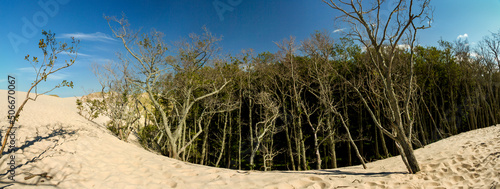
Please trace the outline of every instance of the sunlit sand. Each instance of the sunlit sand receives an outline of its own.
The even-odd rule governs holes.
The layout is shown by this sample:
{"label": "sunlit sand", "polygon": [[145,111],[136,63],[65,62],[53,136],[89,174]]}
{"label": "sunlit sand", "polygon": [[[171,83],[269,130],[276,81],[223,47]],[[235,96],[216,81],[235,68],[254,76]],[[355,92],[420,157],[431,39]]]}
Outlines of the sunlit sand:
{"label": "sunlit sand", "polygon": [[[2,175],[0,187],[9,185],[13,188],[181,188],[280,188],[288,189],[299,188],[467,188],[491,188],[500,187],[500,125],[493,126],[456,135],[416,150],[416,155],[421,167],[422,171],[414,175],[408,174],[399,156],[370,163],[365,171],[361,166],[355,166],[337,169],[306,171],[302,172],[282,171],[261,172],[257,171],[242,171],[216,168],[182,162],[150,152],[136,145],[119,140],[101,125],[107,120],[101,117],[92,122],[77,114],[75,98],[61,98],[50,96],[40,96],[36,102],[28,102],[17,124],[18,128],[15,132],[16,144],[18,150],[14,152],[16,165],[14,182],[7,178],[9,155],[4,155],[0,161]],[[7,91],[0,90],[0,107],[7,107]],[[1,124],[3,133],[8,125],[6,118],[1,118]],[[0,115],[7,115],[6,108],[0,108]],[[24,97],[25,93],[18,92],[18,98]]]}

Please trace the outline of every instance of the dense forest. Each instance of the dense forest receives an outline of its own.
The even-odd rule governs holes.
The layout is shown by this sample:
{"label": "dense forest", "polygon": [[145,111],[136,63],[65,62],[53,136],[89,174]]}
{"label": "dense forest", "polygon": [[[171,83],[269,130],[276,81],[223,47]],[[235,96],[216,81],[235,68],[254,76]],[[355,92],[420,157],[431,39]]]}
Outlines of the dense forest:
{"label": "dense forest", "polygon": [[[292,36],[276,44],[280,50],[274,53],[246,50],[236,55],[223,54],[218,45],[221,38],[211,33],[205,27],[202,34],[194,34],[169,46],[163,40],[163,33],[156,31],[138,35],[129,29],[127,20],[107,17],[115,37],[123,42],[127,55],[120,55],[121,62],[95,67],[94,71],[102,84],[102,98],[82,100],[79,104],[83,110],[90,114],[89,119],[102,115],[110,117],[107,127],[122,140],[128,140],[130,134],[138,136],[143,147],[160,153],[166,156],[198,164],[235,169],[274,170],[295,170],[326,169],[359,164],[398,155],[405,149],[398,141],[401,134],[395,129],[400,122],[406,125],[403,135],[408,137],[410,147],[415,149],[444,138],[463,132],[496,124],[500,122],[500,31],[485,37],[474,47],[464,38],[451,42],[441,40],[438,47],[413,45],[414,40],[402,45],[395,43],[381,43],[377,46],[359,44],[357,40],[347,37],[334,40],[329,32],[318,31],[303,41],[297,41]],[[373,61],[391,60],[391,66],[385,67],[385,72]],[[391,91],[386,90],[387,81],[391,82]],[[380,53],[380,57],[374,59],[371,53]],[[392,104],[390,98],[398,100]]]}

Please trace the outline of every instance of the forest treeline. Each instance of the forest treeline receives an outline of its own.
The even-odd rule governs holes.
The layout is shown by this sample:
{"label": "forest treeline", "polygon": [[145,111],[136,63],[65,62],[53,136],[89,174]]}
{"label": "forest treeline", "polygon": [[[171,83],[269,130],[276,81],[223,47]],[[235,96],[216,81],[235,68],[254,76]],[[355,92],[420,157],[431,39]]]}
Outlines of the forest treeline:
{"label": "forest treeline", "polygon": [[[372,161],[400,154],[394,142],[377,127],[363,103],[367,104],[384,127],[393,123],[387,113],[389,107],[380,100],[386,95],[379,73],[375,72],[367,54],[371,49],[363,48],[348,38],[342,38],[334,41],[327,32],[316,32],[304,41],[296,42],[292,37],[277,44],[280,50],[275,53],[255,53],[249,50],[233,56],[220,53],[217,43],[220,39],[206,30],[200,35],[192,34],[189,38],[176,43],[172,50],[161,40],[162,34],[154,31],[149,35],[131,39],[124,27],[112,30],[123,42],[137,64],[133,64],[128,61],[95,68],[95,73],[100,79],[103,89],[102,98],[92,101],[88,100],[89,112],[106,115],[111,119],[106,126],[122,140],[126,140],[131,133],[137,135],[144,147],[170,157],[198,164],[236,169],[277,170],[301,170],[333,168],[359,164],[363,161]],[[500,32],[486,37],[473,48],[466,40],[458,39],[453,42],[439,41],[439,46],[416,46],[411,52],[408,46],[400,46],[394,55],[393,73],[396,84],[409,82],[409,59],[413,58],[415,88],[410,100],[398,103],[410,103],[409,115],[414,123],[410,129],[411,143],[416,148],[459,133],[500,123],[500,55]],[[122,27],[127,20],[116,20]],[[167,55],[166,51],[174,51],[176,55]],[[402,88],[406,85],[394,85]]]}
{"label": "forest treeline", "polygon": [[[333,39],[328,32],[316,32],[301,42],[291,37],[275,44],[280,48],[276,53],[245,51],[237,55],[222,54],[218,42],[222,39],[203,28],[203,34],[190,34],[188,38],[169,44],[163,41],[164,34],[155,30],[148,33],[139,33],[131,30],[126,18],[105,17],[114,36],[122,42],[126,52],[119,55],[120,62],[94,66],[94,71],[102,87],[100,98],[88,98],[77,101],[81,114],[91,119],[104,115],[110,118],[107,127],[122,140],[128,140],[131,135],[136,135],[144,147],[176,159],[206,165],[236,169],[279,170],[303,170],[333,168],[361,163],[366,168],[365,162],[400,154],[410,174],[421,171],[413,149],[461,132],[497,124],[500,118],[500,31],[484,37],[475,48],[461,38],[453,42],[439,41],[438,47],[416,45],[417,31],[430,27],[432,19],[430,1],[422,1],[419,5],[400,0],[385,21],[379,17],[364,17],[374,11],[381,10],[380,1],[367,12],[362,11],[362,4],[352,2],[345,8],[332,1],[323,1],[332,8],[344,14],[345,22],[351,24],[350,38]],[[426,23],[430,25],[417,26],[416,23]],[[387,30],[389,26],[395,28],[394,32]]]}

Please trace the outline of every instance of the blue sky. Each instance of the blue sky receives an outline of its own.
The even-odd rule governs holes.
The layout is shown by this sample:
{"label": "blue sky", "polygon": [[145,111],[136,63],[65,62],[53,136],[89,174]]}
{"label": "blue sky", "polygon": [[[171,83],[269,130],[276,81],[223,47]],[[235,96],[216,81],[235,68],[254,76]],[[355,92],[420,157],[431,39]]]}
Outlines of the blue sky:
{"label": "blue sky", "polygon": [[[55,33],[58,40],[69,42],[68,36],[80,37],[79,56],[75,65],[54,75],[45,82],[40,84],[39,92],[49,89],[64,79],[74,81],[75,87],[71,88],[58,89],[50,93],[64,97],[79,96],[100,90],[99,84],[91,70],[91,63],[104,64],[110,61],[117,61],[116,52],[125,52],[121,43],[111,37],[111,32],[103,15],[120,17],[123,11],[126,15],[133,29],[142,28],[142,31],[147,32],[154,28],[166,34],[165,42],[169,43],[186,36],[190,33],[200,33],[202,26],[206,26],[213,33],[224,38],[220,44],[224,52],[235,54],[244,49],[252,48],[257,53],[267,51],[274,52],[278,50],[274,43],[293,35],[299,40],[305,39],[316,30],[331,31],[334,38],[341,37],[339,33],[333,33],[337,29],[342,29],[341,25],[333,23],[338,13],[330,8],[320,0],[196,0],[145,0],[141,1],[123,0],[119,1],[111,0],[104,1],[92,0],[23,0],[9,1],[3,0],[0,7],[0,35],[2,42],[0,46],[0,89],[7,89],[6,79],[9,74],[17,76],[18,90],[26,92],[34,77],[34,73],[24,58],[27,54],[42,57],[37,45],[42,36],[41,30],[50,30]],[[435,10],[432,28],[420,32],[418,43],[425,46],[436,45],[440,38],[450,41],[456,40],[459,36],[467,37],[472,46],[491,32],[497,32],[500,28],[500,0],[435,0],[431,2]],[[214,4],[225,7],[232,11],[218,12]],[[11,42],[13,38],[18,39]]]}

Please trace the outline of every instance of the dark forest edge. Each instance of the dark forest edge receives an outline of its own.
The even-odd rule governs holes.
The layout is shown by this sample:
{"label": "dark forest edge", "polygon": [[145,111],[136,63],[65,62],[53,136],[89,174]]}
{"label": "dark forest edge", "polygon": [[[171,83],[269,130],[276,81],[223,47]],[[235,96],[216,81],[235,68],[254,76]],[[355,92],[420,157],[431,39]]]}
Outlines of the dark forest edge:
{"label": "dark forest edge", "polygon": [[[171,65],[161,65],[176,71],[164,72],[153,88],[153,97],[157,99],[171,121],[178,122],[180,111],[184,104],[224,86],[220,91],[193,104],[181,126],[175,125],[172,129],[182,128],[178,141],[187,148],[177,156],[181,160],[205,165],[238,169],[281,170],[306,170],[318,168],[318,161],[315,146],[320,151],[321,169],[325,169],[360,164],[360,160],[355,157],[354,149],[342,124],[343,118],[362,157],[368,161],[399,155],[394,143],[376,127],[356,94],[338,75],[345,77],[365,93],[370,90],[382,90],[377,80],[377,76],[368,63],[366,51],[345,37],[335,44],[327,34],[318,32],[301,43],[302,47],[312,42],[328,46],[323,59],[310,52],[320,52],[324,49],[305,49],[297,47],[292,38],[282,42],[300,50],[292,54],[284,49],[276,53],[263,52],[256,55],[250,50],[235,56],[223,57],[208,61],[203,67],[195,68],[190,72],[184,70],[178,71]],[[474,49],[465,39],[452,42],[439,41],[440,47],[415,47],[415,75],[417,86],[412,115],[414,119],[412,145],[417,148],[450,136],[499,123],[500,117],[499,103],[500,99],[500,62],[494,58],[496,49],[490,49],[492,43],[500,44],[500,32],[484,38]],[[111,117],[107,127],[123,140],[127,140],[129,134],[134,133],[138,135],[143,146],[167,156],[174,157],[164,130],[153,122],[161,122],[160,115],[145,92],[131,85],[120,70],[113,70],[109,67],[95,70],[103,82],[103,92],[94,97],[104,97],[104,100],[87,100],[89,110],[96,117],[96,113]],[[386,109],[377,100],[378,96],[371,94],[369,103],[380,117]],[[397,61],[403,61],[410,55],[407,49],[400,48],[397,53]],[[397,63],[394,68],[403,80],[406,75],[404,65]],[[381,117],[383,126],[390,123],[389,118]],[[122,71],[132,72],[131,68],[121,67]],[[254,152],[254,166],[249,163]],[[109,80],[103,80],[105,73]]]}
{"label": "dark forest edge", "polygon": [[[124,18],[106,17],[114,36],[122,42],[128,54],[119,56],[121,62],[95,66],[94,71],[102,86],[102,91],[93,98],[82,99],[78,104],[81,111],[89,120],[104,114],[111,119],[106,126],[121,139],[126,141],[131,134],[138,136],[143,147],[180,160],[205,165],[235,169],[276,170],[297,170],[326,169],[359,164],[398,155],[403,152],[413,155],[413,149],[459,133],[498,124],[500,119],[500,31],[485,37],[474,48],[463,38],[452,42],[440,40],[438,47],[414,45],[418,28],[403,30],[395,35],[414,34],[400,43],[388,42],[373,40],[371,44],[358,44],[356,38],[343,38],[334,41],[328,32],[316,32],[304,41],[298,42],[292,37],[277,43],[280,50],[275,53],[264,52],[256,54],[251,50],[242,51],[239,55],[224,55],[217,44],[221,39],[204,27],[202,34],[191,34],[186,38],[167,46],[163,39],[163,33],[154,30],[143,34],[132,31]],[[420,171],[415,160],[403,158],[403,161],[415,161],[413,167],[411,162],[405,162],[409,171],[413,173]],[[386,66],[386,61],[390,60],[390,66]],[[422,9],[429,5],[423,3]]]}

